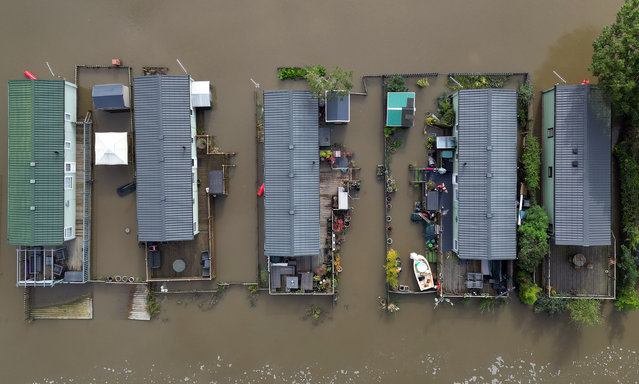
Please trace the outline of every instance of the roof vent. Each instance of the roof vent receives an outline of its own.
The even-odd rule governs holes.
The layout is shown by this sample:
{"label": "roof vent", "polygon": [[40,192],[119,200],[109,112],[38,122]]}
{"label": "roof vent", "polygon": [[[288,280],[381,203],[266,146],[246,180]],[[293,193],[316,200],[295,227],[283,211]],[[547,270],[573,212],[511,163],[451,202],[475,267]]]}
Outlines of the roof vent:
{"label": "roof vent", "polygon": [[37,210],[36,209],[36,207],[34,206],[30,206],[30,210],[33,211]]}
{"label": "roof vent", "polygon": [[574,160],[576,161],[572,161],[572,167],[578,167],[578,161]]}
{"label": "roof vent", "polygon": [[30,184],[35,184],[36,182],[36,180],[34,179],[30,179]]}
{"label": "roof vent", "polygon": [[163,140],[164,139],[164,135],[159,135],[158,138],[159,140]]}
{"label": "roof vent", "polygon": [[160,157],[160,162],[164,162],[165,160],[165,158],[164,157]]}
{"label": "roof vent", "polygon": [[572,149],[572,153],[576,155],[577,153],[578,155],[578,149],[577,147],[573,147]]}
{"label": "roof vent", "polygon": [[294,178],[294,174],[292,172],[290,173],[289,174],[289,178]]}
{"label": "roof vent", "polygon": [[492,173],[487,173],[486,176],[488,178],[492,178]]}
{"label": "roof vent", "polygon": [[164,196],[162,196],[160,200],[164,202],[165,200],[166,202],[166,197]]}
{"label": "roof vent", "polygon": [[292,208],[289,212],[289,215],[294,215],[295,212]]}
{"label": "roof vent", "polygon": [[36,165],[36,163],[34,162],[30,162],[30,166],[33,167],[37,166]]}
{"label": "roof vent", "polygon": [[486,216],[486,218],[492,218],[493,217],[492,213],[487,213]]}
{"label": "roof vent", "polygon": [[293,150],[294,149],[294,145],[292,144],[290,145],[289,146],[289,150]]}
{"label": "roof vent", "polygon": [[493,149],[491,145],[488,145],[486,148],[487,151],[492,151],[492,149]]}

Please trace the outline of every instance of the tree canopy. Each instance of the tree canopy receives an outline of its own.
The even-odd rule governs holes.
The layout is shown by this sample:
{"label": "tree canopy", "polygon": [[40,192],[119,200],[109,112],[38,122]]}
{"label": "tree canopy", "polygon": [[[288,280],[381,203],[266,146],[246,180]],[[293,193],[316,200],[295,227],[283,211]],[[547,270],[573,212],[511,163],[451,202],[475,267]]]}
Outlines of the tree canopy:
{"label": "tree canopy", "polygon": [[609,96],[617,114],[629,117],[634,124],[639,123],[639,0],[626,0],[620,11],[617,13],[616,22],[610,26],[605,26],[602,32],[593,42],[594,53],[593,55],[591,69],[594,75],[598,77],[600,86]]}

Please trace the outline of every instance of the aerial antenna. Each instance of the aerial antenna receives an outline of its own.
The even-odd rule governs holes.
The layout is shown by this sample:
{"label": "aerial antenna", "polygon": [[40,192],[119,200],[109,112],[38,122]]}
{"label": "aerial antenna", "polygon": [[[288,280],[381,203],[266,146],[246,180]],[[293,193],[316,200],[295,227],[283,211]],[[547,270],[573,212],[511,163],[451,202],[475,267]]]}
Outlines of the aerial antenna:
{"label": "aerial antenna", "polygon": [[250,79],[253,84],[254,84],[255,88],[259,88],[260,86],[260,84],[256,82],[251,78]]}
{"label": "aerial antenna", "polygon": [[449,75],[449,79],[451,80],[461,88],[464,88],[463,85],[462,85],[455,79],[453,77]]}
{"label": "aerial antenna", "polygon": [[565,84],[567,84],[567,81],[555,71],[553,69],[553,73]]}
{"label": "aerial antenna", "polygon": [[50,66],[48,61],[46,62],[45,62],[52,76],[55,77],[60,78],[66,80],[64,77],[57,75],[56,76],[51,67],[52,66]]}
{"label": "aerial antenna", "polygon": [[179,59],[176,58],[176,60],[177,62],[184,72],[184,73],[188,75],[188,73],[186,69],[182,64]]}

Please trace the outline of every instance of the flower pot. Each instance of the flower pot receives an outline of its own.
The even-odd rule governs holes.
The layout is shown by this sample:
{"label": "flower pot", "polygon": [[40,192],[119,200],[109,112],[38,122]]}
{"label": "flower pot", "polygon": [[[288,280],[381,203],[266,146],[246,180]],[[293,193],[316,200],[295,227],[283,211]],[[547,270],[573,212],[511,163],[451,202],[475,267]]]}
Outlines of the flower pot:
{"label": "flower pot", "polygon": [[387,216],[386,217],[386,222],[390,223],[392,221],[392,217],[389,215]]}
{"label": "flower pot", "polygon": [[387,241],[386,241],[388,245],[391,245],[393,241],[392,238],[387,238]]}

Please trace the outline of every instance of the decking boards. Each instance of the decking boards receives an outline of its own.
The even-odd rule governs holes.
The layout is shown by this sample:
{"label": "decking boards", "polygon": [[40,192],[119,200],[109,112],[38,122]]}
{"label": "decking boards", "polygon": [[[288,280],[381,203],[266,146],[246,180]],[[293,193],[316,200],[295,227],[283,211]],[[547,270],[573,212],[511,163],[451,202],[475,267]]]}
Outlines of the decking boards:
{"label": "decking boards", "polygon": [[[565,296],[598,296],[613,297],[613,268],[610,264],[612,253],[611,246],[594,246],[588,247],[551,245],[551,251],[545,276],[549,276],[548,285],[560,295]],[[576,270],[570,259],[577,253],[585,254],[587,264]],[[588,269],[588,264],[592,264],[592,269]]]}

